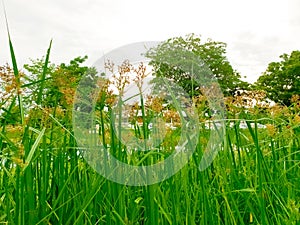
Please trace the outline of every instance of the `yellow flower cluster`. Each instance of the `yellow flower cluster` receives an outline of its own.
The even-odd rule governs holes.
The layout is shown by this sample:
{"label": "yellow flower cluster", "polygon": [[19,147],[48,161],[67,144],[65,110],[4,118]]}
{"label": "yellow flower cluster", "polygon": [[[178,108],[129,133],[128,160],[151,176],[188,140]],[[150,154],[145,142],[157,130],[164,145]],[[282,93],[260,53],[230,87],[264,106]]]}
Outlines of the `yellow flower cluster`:
{"label": "yellow flower cluster", "polygon": [[267,132],[270,137],[274,137],[277,133],[277,128],[272,124],[266,124],[266,126]]}
{"label": "yellow flower cluster", "polygon": [[21,94],[22,92],[21,86],[22,84],[22,78],[26,75],[20,71],[19,71],[17,77],[14,73],[13,69],[7,64],[3,66],[0,66],[0,95],[1,99],[0,106],[9,99],[13,97],[17,94]]}

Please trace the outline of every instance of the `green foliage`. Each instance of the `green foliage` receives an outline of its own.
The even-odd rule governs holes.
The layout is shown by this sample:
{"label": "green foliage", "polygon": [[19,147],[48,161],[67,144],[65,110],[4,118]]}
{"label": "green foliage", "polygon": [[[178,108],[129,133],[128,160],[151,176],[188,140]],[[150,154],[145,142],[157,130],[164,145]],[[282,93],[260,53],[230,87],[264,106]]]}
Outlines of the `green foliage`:
{"label": "green foliage", "polygon": [[[187,73],[180,68],[164,63],[160,59],[162,55],[165,56],[175,54],[177,50],[183,49],[190,53],[199,57],[199,62],[203,61],[205,65],[207,65],[214,77],[218,81],[222,91],[225,96],[229,96],[234,94],[236,90],[242,89],[246,89],[247,83],[240,80],[240,74],[234,70],[226,57],[226,44],[222,42],[217,42],[210,39],[203,43],[199,35],[190,34],[185,37],[177,37],[169,39],[161,44],[157,47],[149,50],[146,56],[151,59],[150,64],[154,66],[155,76],[164,77],[172,79],[185,89],[190,95],[196,95],[200,92],[198,84],[194,80],[192,74]],[[183,57],[183,60],[189,60],[188,55]],[[202,65],[195,65],[198,66]]]}
{"label": "green foliage", "polygon": [[290,55],[286,54],[280,55],[281,61],[279,62],[271,62],[268,66],[267,70],[261,75],[256,83],[257,88],[266,91],[268,97],[272,100],[278,103],[283,104],[288,106],[291,105],[291,97],[294,95],[300,94],[300,51],[293,51]]}
{"label": "green foliage", "polygon": [[27,104],[30,105],[34,103],[39,104],[40,104],[45,95],[47,90],[50,88],[49,84],[49,80],[52,76],[56,68],[55,64],[48,62],[45,65],[45,60],[43,56],[41,59],[34,59],[36,60],[31,59],[31,63],[29,64],[25,64],[24,67],[27,72],[28,76],[25,76],[26,84],[24,86],[29,88],[31,93],[29,98],[26,99]]}
{"label": "green foliage", "polygon": [[77,57],[72,60],[67,64],[63,63],[57,66],[49,62],[48,61],[46,65],[44,58],[41,59],[31,60],[31,64],[24,65],[24,68],[30,73],[26,77],[27,83],[22,86],[30,87],[31,91],[30,97],[28,103],[32,104],[34,101],[36,104],[40,104],[46,107],[53,107],[58,104],[62,106],[65,109],[72,107],[73,99],[76,87],[83,76],[87,74],[94,77],[97,73],[96,69],[81,65],[87,60],[87,56],[83,57]]}
{"label": "green foliage", "polygon": [[[50,118],[48,113],[53,114],[54,110],[47,112],[40,110],[40,115],[49,116],[47,120],[41,123],[44,128],[38,129],[33,128],[23,129],[18,126],[5,126],[5,132],[1,132],[0,139],[1,156],[0,173],[0,222],[12,224],[133,224],[276,224],[298,224],[300,220],[299,204],[300,200],[300,194],[299,190],[300,142],[299,136],[292,130],[300,127],[299,123],[295,123],[291,114],[290,128],[281,125],[281,120],[266,120],[271,125],[264,130],[251,126],[250,122],[255,125],[256,121],[248,121],[248,129],[239,129],[239,120],[235,121],[233,127],[227,127],[227,135],[219,155],[208,169],[202,172],[198,170],[199,163],[209,139],[210,131],[206,129],[202,129],[199,136],[199,142],[193,157],[187,165],[174,176],[158,184],[147,187],[130,187],[108,181],[91,169],[78,151],[76,142],[71,132],[57,122],[61,117],[57,114],[54,118]],[[119,151],[119,144],[108,137],[113,137],[117,140],[110,126],[109,114],[102,111],[107,119],[104,123],[104,129],[99,132],[114,153]],[[168,131],[165,141],[158,151],[173,151],[180,134],[178,129],[172,133]],[[126,146],[122,145],[120,159],[126,162],[129,156],[134,161],[134,155],[126,154]],[[152,154],[153,160],[160,160],[162,154]],[[35,124],[36,115],[29,124]],[[31,160],[26,163],[27,158]]]}
{"label": "green foliage", "polygon": [[[30,64],[26,64],[23,66],[27,72],[26,73],[28,74],[27,79],[30,82],[36,82],[40,80],[43,72],[43,69],[45,61],[44,57],[40,58],[42,59],[30,59],[31,63]],[[47,77],[45,78],[49,78],[49,77],[54,71],[56,66],[55,65],[55,64],[49,62],[47,69]]]}
{"label": "green foliage", "polygon": [[51,75],[51,78],[48,83],[49,87],[47,91],[46,90],[46,95],[44,99],[44,104],[47,106],[52,107],[56,105],[61,105],[64,109],[68,109],[72,107],[73,99],[75,93],[75,89],[81,79],[89,69],[87,66],[80,65],[87,59],[87,56],[83,57],[78,57],[70,61],[70,63],[68,64],[63,63],[56,67],[56,68]]}
{"label": "green foliage", "polygon": [[[12,97],[8,95],[5,104],[1,104],[3,112],[0,122],[0,224],[30,224],[104,224],[111,225],[118,224],[129,225],[144,224],[148,225],[159,224],[192,224],[286,224],[297,225],[300,221],[300,181],[299,177],[300,159],[300,115],[299,98],[295,99],[291,108],[278,106],[269,109],[268,117],[260,120],[269,123],[266,129],[258,129],[256,120],[247,122],[248,129],[239,129],[240,120],[233,120],[233,126],[228,126],[222,150],[211,166],[201,173],[198,168],[210,136],[210,130],[204,128],[204,120],[194,155],[185,167],[172,177],[157,184],[145,187],[132,187],[111,182],[92,170],[83,157],[74,137],[72,128],[64,124],[70,124],[71,96],[84,73],[96,75],[95,69],[81,66],[85,59],[80,57],[54,68],[42,60],[26,68],[37,76],[31,78],[23,87],[35,86],[36,95],[30,95],[36,102],[40,97],[42,105],[28,110],[23,115],[17,102],[22,92],[16,92]],[[139,152],[128,153],[128,148],[117,139],[116,133],[112,128],[111,107],[108,112],[103,109],[112,102],[109,93],[100,92],[96,108],[96,117],[101,123],[99,130],[99,138],[123,163],[134,159]],[[175,130],[168,130],[162,144],[154,151],[147,153],[150,157],[145,161],[160,161],[165,159],[164,152],[174,151],[180,137],[180,127]],[[161,102],[152,101],[152,107],[145,100],[145,106],[153,112],[162,112]],[[14,79],[5,90],[19,91],[18,81]],[[199,107],[204,110],[206,106],[200,98]],[[146,129],[146,126],[135,124],[135,129]],[[14,76],[13,70],[5,70],[1,76],[5,77],[7,71]],[[43,82],[44,91],[42,98],[39,90]],[[101,90],[105,91],[108,83],[102,83],[106,87]],[[46,77],[44,70],[48,67]]]}

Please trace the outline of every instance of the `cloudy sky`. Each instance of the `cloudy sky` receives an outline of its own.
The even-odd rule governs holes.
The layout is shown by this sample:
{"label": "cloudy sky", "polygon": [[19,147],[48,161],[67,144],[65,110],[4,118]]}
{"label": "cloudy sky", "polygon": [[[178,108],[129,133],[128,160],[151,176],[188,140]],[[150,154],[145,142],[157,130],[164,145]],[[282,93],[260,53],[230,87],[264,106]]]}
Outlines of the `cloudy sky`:
{"label": "cloudy sky", "polygon": [[[300,0],[212,0],[206,1],[198,0],[150,0],[53,0],[3,0],[6,7],[9,25],[17,59],[19,66],[29,62],[30,58],[34,59],[42,57],[47,50],[50,40],[54,39],[50,59],[53,63],[67,62],[78,56],[89,55],[87,65],[91,65],[98,59],[111,50],[130,43],[144,41],[162,41],[170,37],[181,36],[190,33],[201,34],[204,42],[207,38],[228,43],[227,54],[228,58],[236,70],[240,72],[242,76],[247,76],[247,81],[255,81],[260,74],[264,71],[270,62],[277,61],[282,53],[289,53],[293,50],[300,50]],[[0,18],[0,65],[10,61],[9,51],[2,3],[1,5]]]}

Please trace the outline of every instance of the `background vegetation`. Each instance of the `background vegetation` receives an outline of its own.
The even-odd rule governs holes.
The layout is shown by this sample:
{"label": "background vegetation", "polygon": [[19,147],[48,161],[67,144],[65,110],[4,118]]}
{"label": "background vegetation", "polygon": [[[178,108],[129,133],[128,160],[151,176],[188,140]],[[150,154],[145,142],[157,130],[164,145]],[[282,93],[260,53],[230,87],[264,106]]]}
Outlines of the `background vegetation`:
{"label": "background vegetation", "polygon": [[[221,150],[211,166],[201,173],[198,168],[211,131],[205,127],[207,121],[212,121],[213,117],[205,113],[208,109],[203,95],[195,91],[191,95],[199,113],[200,133],[196,150],[188,164],[174,176],[160,183],[149,186],[139,187],[126,186],[111,182],[98,174],[84,160],[77,146],[71,123],[72,118],[73,97],[78,83],[85,73],[96,75],[96,70],[81,65],[87,57],[78,57],[67,63],[54,65],[49,62],[51,42],[45,58],[24,66],[25,71],[18,70],[11,41],[12,66],[4,65],[0,67],[0,109],[0,223],[7,224],[178,224],[300,224],[300,134],[299,51],[283,55],[282,62],[270,64],[267,70],[250,89],[245,90],[239,75],[231,67],[225,56],[225,44],[211,41],[205,44],[200,44],[200,39],[192,35],[185,38],[169,39],[162,47],[182,45],[204,58],[209,55],[210,65],[225,92],[225,100],[227,109],[226,136]],[[117,138],[112,125],[111,110],[115,97],[113,93],[107,89],[108,85],[99,94],[95,112],[101,125],[97,131],[101,140],[110,146],[110,150],[122,160],[128,159],[126,148]],[[162,101],[149,98],[141,105],[145,109],[141,122],[133,109],[131,116],[134,134],[142,140],[151,132],[147,126],[153,117],[162,112]],[[167,129],[164,141],[159,145],[157,153],[148,156],[153,160],[162,160],[175,149],[181,129],[175,124],[175,129]],[[160,66],[155,59],[155,54],[164,48],[151,51],[152,62],[159,77],[168,72],[166,66],[159,70]],[[170,109],[164,119],[178,121],[178,114]],[[183,87],[190,91],[189,79],[178,80]],[[274,100],[275,104],[267,103],[266,96]],[[139,162],[141,156],[132,154]],[[180,77],[180,70],[175,75]],[[276,96],[276,90],[280,90]]]}

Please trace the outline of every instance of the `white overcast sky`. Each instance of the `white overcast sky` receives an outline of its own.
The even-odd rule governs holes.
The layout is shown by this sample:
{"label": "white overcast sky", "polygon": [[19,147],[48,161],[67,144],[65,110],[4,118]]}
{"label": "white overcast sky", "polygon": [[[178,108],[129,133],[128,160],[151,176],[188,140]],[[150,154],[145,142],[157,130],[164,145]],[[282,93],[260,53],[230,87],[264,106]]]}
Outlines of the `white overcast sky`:
{"label": "white overcast sky", "polygon": [[[247,76],[247,81],[255,81],[260,74],[267,68],[268,63],[279,60],[279,55],[300,49],[300,0],[203,0],[147,0],[15,0],[4,0],[7,13],[10,31],[19,67],[25,63],[29,63],[29,58],[35,59],[44,56],[51,38],[53,41],[53,46],[51,52],[50,60],[55,63],[68,62],[75,57],[89,55],[86,65],[91,65],[98,59],[111,50],[130,43],[144,41],[162,41],[168,38],[192,33],[201,34],[204,41],[209,38],[215,41],[221,41],[228,44],[227,53],[228,59],[236,70],[240,72],[242,76]],[[0,5],[0,65],[10,61],[8,41],[2,4]]]}

